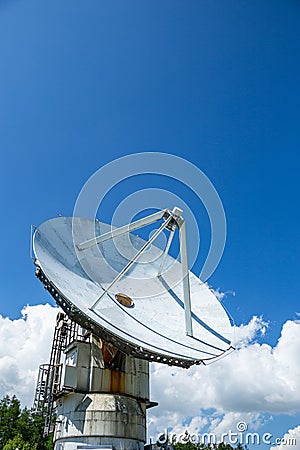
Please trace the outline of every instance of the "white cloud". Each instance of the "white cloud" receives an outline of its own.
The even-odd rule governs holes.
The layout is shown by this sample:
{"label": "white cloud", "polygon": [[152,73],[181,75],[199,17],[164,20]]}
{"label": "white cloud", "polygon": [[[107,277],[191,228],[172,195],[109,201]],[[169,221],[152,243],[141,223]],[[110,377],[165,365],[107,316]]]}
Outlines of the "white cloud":
{"label": "white cloud", "polygon": [[300,450],[300,426],[297,426],[296,428],[288,430],[289,431],[285,434],[284,434],[283,438],[280,438],[280,444],[279,442],[277,446],[271,448],[270,450],[292,450],[290,449],[296,450]]}
{"label": "white cloud", "polygon": [[262,317],[253,316],[253,317],[248,324],[243,324],[234,327],[234,332],[235,336],[234,345],[238,348],[246,346],[251,342],[258,336],[263,336],[266,332],[268,325],[268,323],[263,320]]}
{"label": "white cloud", "polygon": [[0,316],[0,397],[15,394],[22,402],[25,406],[32,406],[33,399],[38,368],[41,363],[48,363],[49,359],[49,353],[52,342],[56,315],[59,310],[47,304],[45,305],[27,306],[23,308],[21,318],[13,320]]}
{"label": "white cloud", "polygon": [[250,412],[246,413],[234,412],[229,412],[225,414],[217,416],[216,418],[212,420],[209,429],[210,432],[216,435],[217,440],[221,439],[221,436],[229,432],[229,430],[234,433],[240,432],[239,424],[246,424],[247,427],[244,431],[251,426],[254,429],[262,425],[263,419],[259,413],[254,413]]}
{"label": "white cloud", "polygon": [[226,290],[228,291],[222,292],[218,287],[217,289],[213,289],[212,287],[208,285],[208,286],[210,289],[219,300],[221,303],[226,297],[231,296],[235,296],[236,294],[235,292],[231,290]]}
{"label": "white cloud", "polygon": [[[264,335],[267,325],[262,318],[253,317],[250,323],[236,327],[237,350],[227,357],[206,367],[194,366],[187,370],[158,364],[151,364],[151,400],[158,401],[160,405],[148,412],[148,435],[154,438],[170,426],[178,435],[187,429],[192,433],[212,432],[219,436],[229,430],[235,431],[238,422],[243,421],[247,424],[249,429],[258,429],[264,419],[263,413],[279,414],[284,413],[292,413],[300,410],[300,320],[288,321],[283,324],[281,335],[275,347],[257,342],[256,338]],[[22,317],[14,320],[0,316],[0,396],[16,394],[24,405],[31,406],[35,389],[37,369],[40,364],[48,362],[56,315],[59,309],[47,305],[25,306],[22,312]]]}
{"label": "white cloud", "polygon": [[[275,347],[265,344],[260,344],[255,341],[256,337],[264,335],[267,325],[261,318],[254,317],[249,323],[236,328],[236,337],[240,348],[227,357],[206,367],[195,366],[188,370],[173,368],[155,363],[152,367],[152,400],[159,400],[159,407],[149,411],[149,416],[153,426],[155,418],[171,416],[169,420],[161,425],[168,427],[179,426],[189,417],[202,417],[208,414],[203,410],[213,410],[215,415],[211,415],[211,430],[221,434],[229,425],[235,430],[237,420],[244,420],[250,428],[254,429],[262,418],[262,413],[292,413],[300,410],[300,362],[299,358],[300,350],[300,321],[288,321],[283,324],[281,335]],[[152,426],[153,437],[156,434]],[[176,419],[172,416],[176,411]],[[161,426],[156,432],[161,432]]]}

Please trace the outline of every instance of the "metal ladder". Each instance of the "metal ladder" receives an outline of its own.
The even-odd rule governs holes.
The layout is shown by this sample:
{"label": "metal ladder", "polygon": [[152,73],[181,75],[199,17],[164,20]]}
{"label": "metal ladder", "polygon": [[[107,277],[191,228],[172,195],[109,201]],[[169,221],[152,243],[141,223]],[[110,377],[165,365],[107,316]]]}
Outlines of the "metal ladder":
{"label": "metal ladder", "polygon": [[69,343],[79,337],[79,326],[68,318],[64,313],[58,313],[54,333],[49,364],[44,364],[40,366],[38,376],[34,401],[33,408],[33,412],[41,415],[45,417],[44,436],[45,436],[52,432],[54,427],[53,420],[53,411],[55,395],[61,390],[61,358],[63,352]]}

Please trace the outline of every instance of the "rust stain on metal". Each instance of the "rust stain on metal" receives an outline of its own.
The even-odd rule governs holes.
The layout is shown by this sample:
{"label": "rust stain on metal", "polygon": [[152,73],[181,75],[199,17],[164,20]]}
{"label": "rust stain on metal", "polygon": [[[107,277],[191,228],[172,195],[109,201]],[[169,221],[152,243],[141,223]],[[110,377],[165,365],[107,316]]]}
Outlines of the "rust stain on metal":
{"label": "rust stain on metal", "polygon": [[110,383],[110,392],[113,393],[125,393],[125,378],[127,374],[123,372],[111,370],[110,375],[111,376]]}
{"label": "rust stain on metal", "polygon": [[111,344],[104,341],[101,341],[102,352],[102,356],[106,367],[109,367],[109,364],[112,362],[116,355],[118,351],[118,349]]}

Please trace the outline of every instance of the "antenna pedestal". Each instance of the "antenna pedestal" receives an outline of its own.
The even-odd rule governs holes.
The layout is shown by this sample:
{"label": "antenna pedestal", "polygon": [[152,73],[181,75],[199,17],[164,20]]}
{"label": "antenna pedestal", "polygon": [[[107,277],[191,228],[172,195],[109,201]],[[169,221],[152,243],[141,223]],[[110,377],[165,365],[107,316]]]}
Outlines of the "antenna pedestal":
{"label": "antenna pedestal", "polygon": [[86,341],[74,341],[65,350],[65,361],[62,365],[60,386],[55,397],[56,405],[56,421],[54,431],[54,450],[102,449],[121,450],[143,450],[146,440],[146,409],[154,404],[149,403],[149,363],[123,354],[113,346],[102,341],[90,334]]}
{"label": "antenna pedestal", "polygon": [[114,394],[94,393],[83,394],[75,393],[63,398],[57,410],[58,418],[54,436],[55,450],[99,449],[116,450],[143,450],[146,439],[146,410],[145,405],[132,398],[121,395]]}

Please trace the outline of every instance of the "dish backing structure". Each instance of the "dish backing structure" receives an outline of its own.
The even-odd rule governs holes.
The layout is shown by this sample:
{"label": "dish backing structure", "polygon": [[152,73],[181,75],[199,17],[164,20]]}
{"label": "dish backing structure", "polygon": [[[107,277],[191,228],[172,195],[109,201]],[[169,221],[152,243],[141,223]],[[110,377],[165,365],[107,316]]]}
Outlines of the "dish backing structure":
{"label": "dish backing structure", "polygon": [[[49,364],[40,367],[34,406],[37,412],[42,411],[46,415],[45,434],[54,429],[55,450],[95,449],[142,450],[146,441],[146,409],[158,404],[149,401],[149,361],[187,368],[195,364],[206,364],[227,354],[232,348],[232,329],[231,320],[221,304],[207,285],[188,270],[185,221],[179,208],[171,210],[166,209],[119,228],[101,222],[74,217],[60,217],[46,221],[35,230],[33,238],[34,261],[36,266],[36,275],[64,312],[58,314]],[[147,242],[131,232],[155,222],[160,224]],[[179,235],[180,262],[172,257],[169,252],[176,229]],[[165,229],[168,236],[164,250],[152,244]],[[57,421],[52,423],[54,401]]]}

